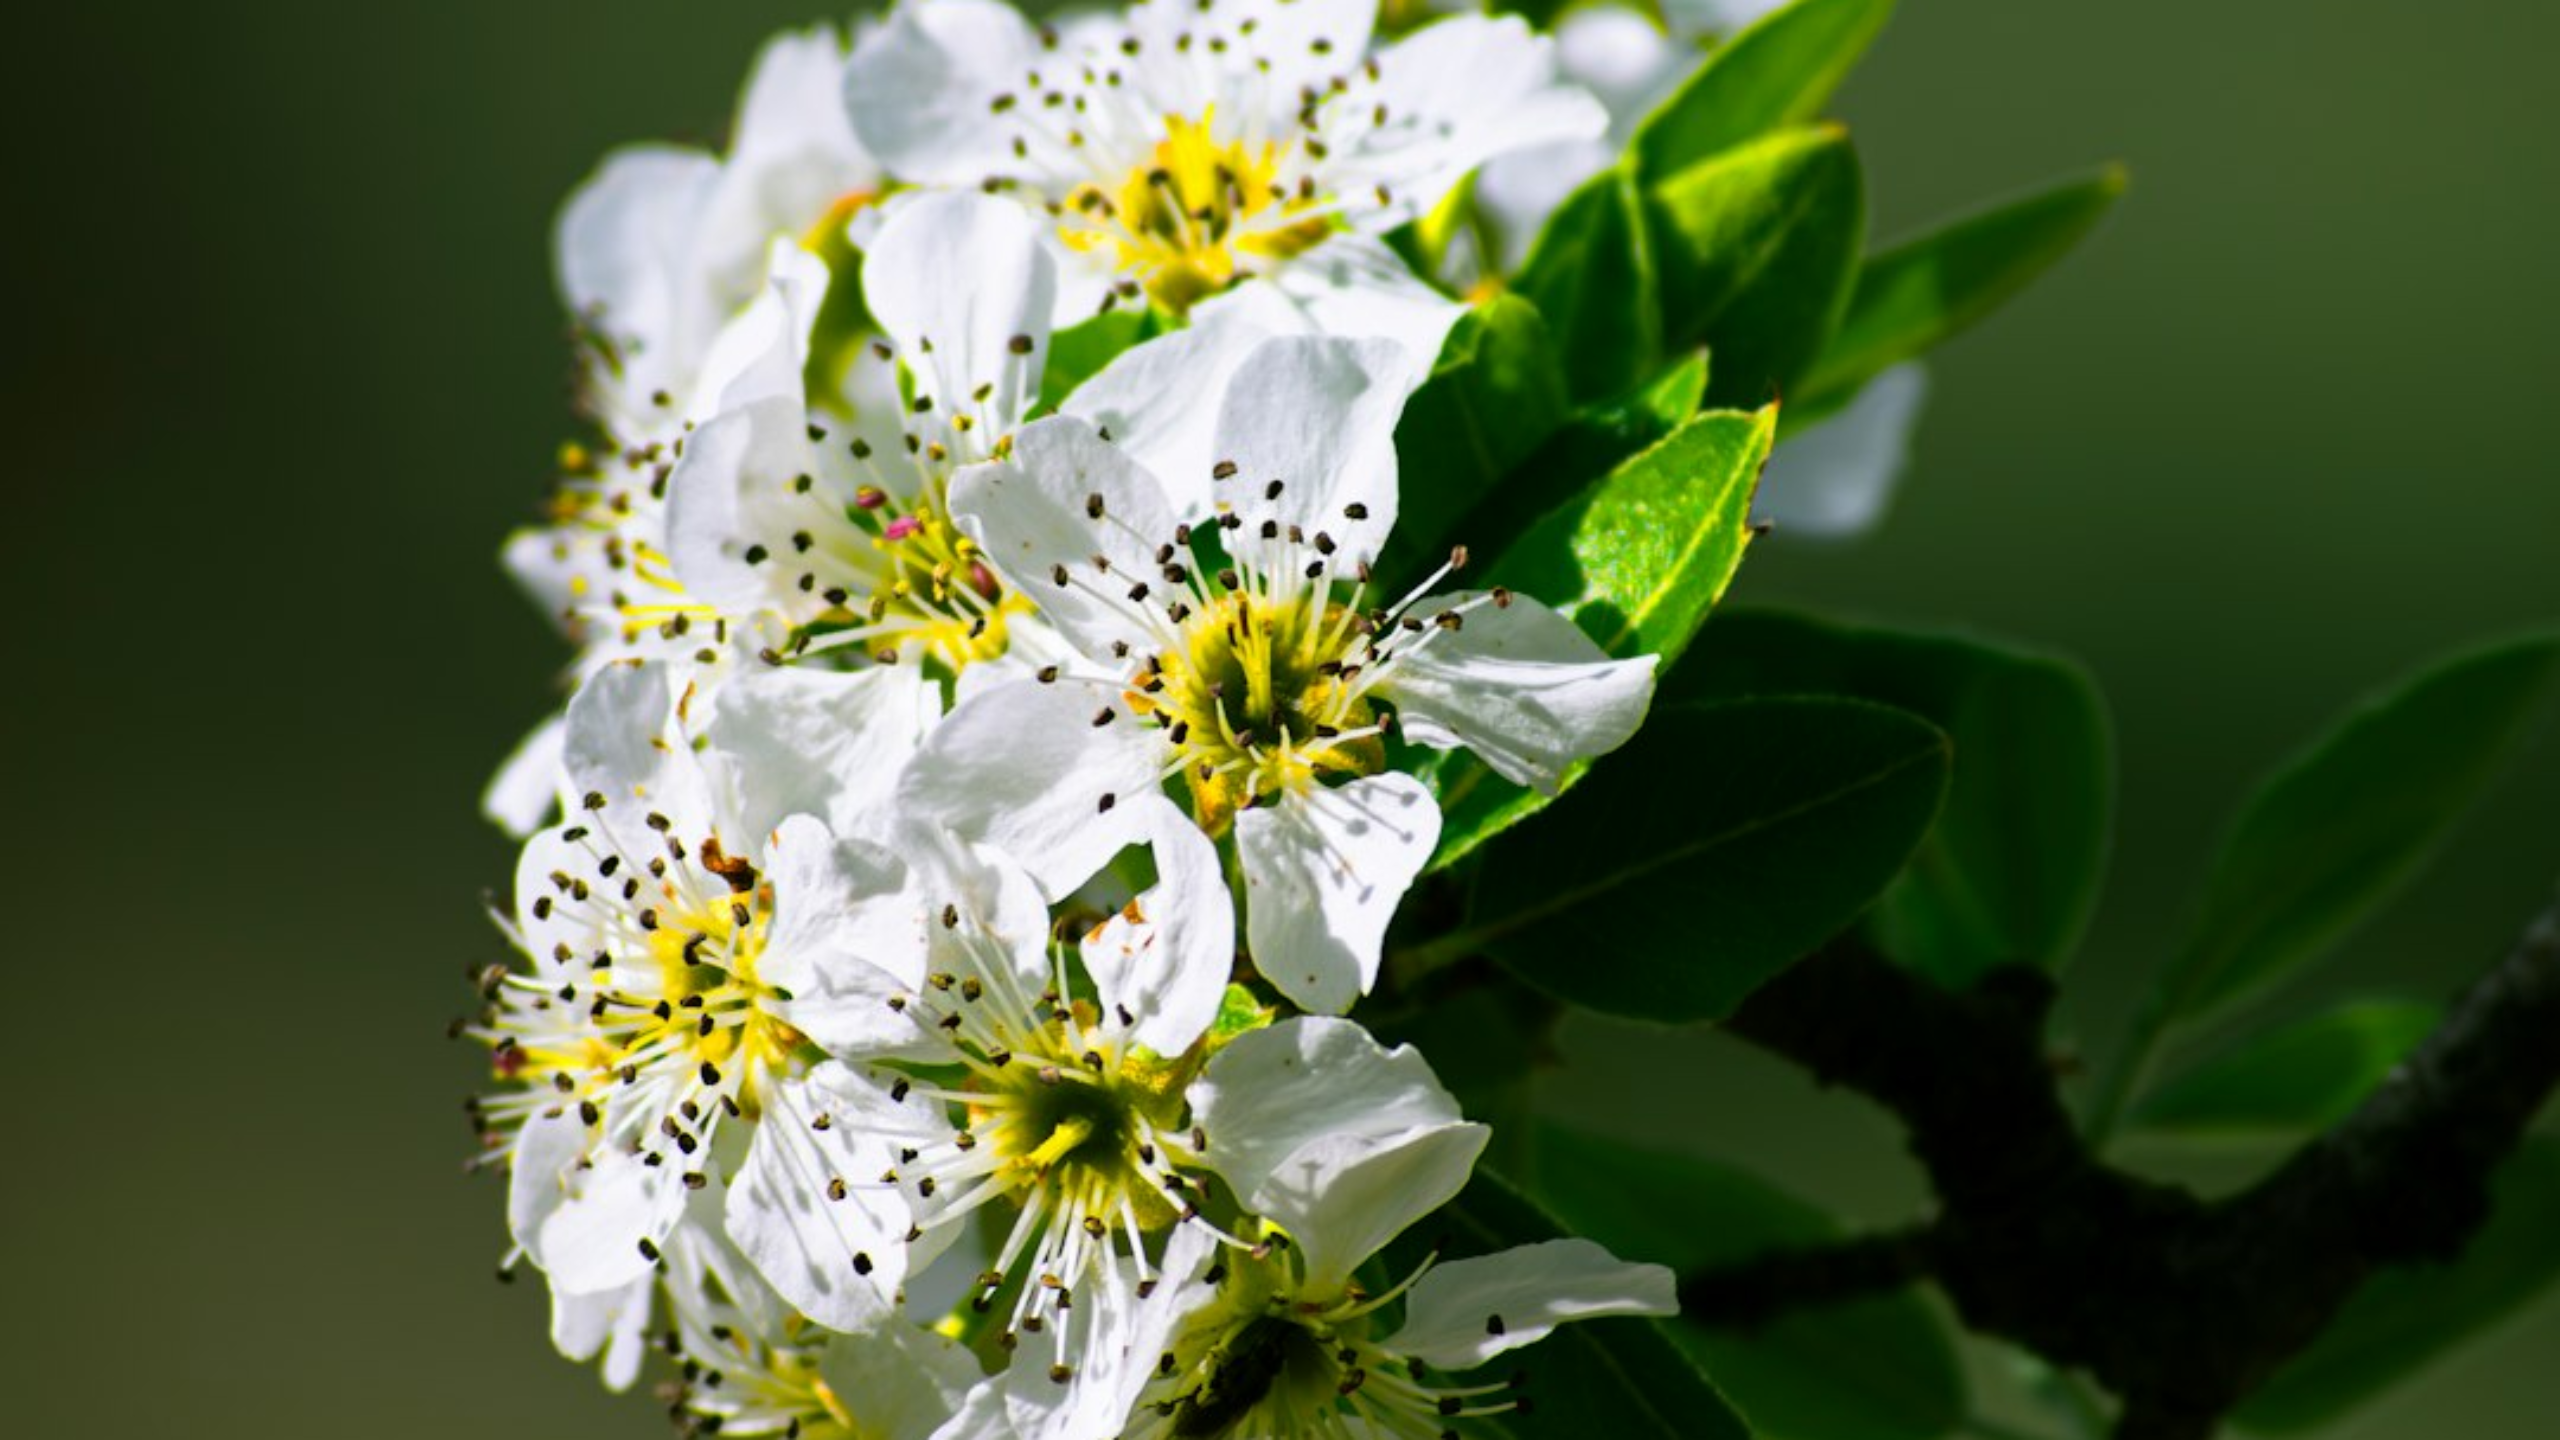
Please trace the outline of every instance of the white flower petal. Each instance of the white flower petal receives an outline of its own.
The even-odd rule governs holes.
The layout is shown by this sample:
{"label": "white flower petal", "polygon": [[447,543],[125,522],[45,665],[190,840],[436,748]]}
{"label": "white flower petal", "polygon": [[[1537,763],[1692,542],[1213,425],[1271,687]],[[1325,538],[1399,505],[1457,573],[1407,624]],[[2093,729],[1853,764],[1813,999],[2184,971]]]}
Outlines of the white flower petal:
{"label": "white flower petal", "polygon": [[1405,350],[1417,368],[1416,383],[1437,360],[1447,336],[1467,308],[1414,274],[1401,258],[1373,236],[1341,232],[1276,270],[1268,281],[1287,298],[1308,327],[1325,334],[1391,341]]}
{"label": "white flower petal", "polygon": [[[1195,113],[1203,102],[1219,100],[1245,124],[1257,120],[1274,129],[1294,115],[1307,88],[1323,92],[1336,77],[1354,72],[1368,52],[1378,6],[1371,0],[1182,0],[1178,3],[1135,4],[1125,13],[1131,30],[1157,62],[1133,67],[1158,102],[1188,100],[1176,113]],[[1195,55],[1212,36],[1224,41],[1223,50],[1210,52],[1206,64],[1165,64],[1187,34]]]}
{"label": "white flower petal", "polygon": [[1422,1053],[1410,1046],[1386,1047],[1354,1020],[1301,1016],[1238,1036],[1215,1054],[1191,1094],[1197,1117],[1209,1140],[1208,1163],[1242,1196],[1258,1192],[1280,1174],[1299,1150],[1328,1137],[1357,1140],[1379,1149],[1414,1134],[1461,1122],[1459,1103],[1440,1084]]}
{"label": "white flower petal", "polygon": [[[816,461],[806,433],[807,413],[796,397],[770,397],[723,412],[694,431],[670,478],[666,523],[669,558],[688,596],[735,617],[772,609],[788,614],[800,607],[789,588],[797,573],[762,537],[793,534],[808,508],[786,489],[790,477],[815,471]],[[746,558],[760,546],[767,553],[757,562]]]}
{"label": "white flower petal", "polygon": [[1188,327],[1126,349],[1066,398],[1061,411],[1088,421],[1159,480],[1178,519],[1196,523],[1210,513],[1218,408],[1234,372],[1254,346],[1274,335],[1310,332],[1314,323],[1273,285],[1255,280],[1193,308]]}
{"label": "white flower petal", "polygon": [[1248,889],[1247,920],[1251,948],[1263,976],[1290,1001],[1313,1013],[1341,1013],[1374,983],[1384,933],[1397,905],[1437,844],[1441,817],[1428,789],[1410,775],[1388,774],[1354,781],[1337,789],[1308,791],[1238,815],[1236,835]]}
{"label": "white flower petal", "polygon": [[1249,1209],[1284,1226],[1305,1253],[1311,1294],[1349,1276],[1377,1248],[1462,1189],[1489,1132],[1461,1121],[1457,1105],[1410,1046],[1387,1050],[1354,1022],[1312,1017],[1288,1021],[1239,1037],[1217,1053],[1193,1091],[1195,1113],[1208,1141],[1207,1162],[1244,1200]]}
{"label": "white flower petal", "polygon": [[1367,223],[1383,229],[1434,208],[1466,174],[1497,155],[1555,141],[1597,138],[1608,128],[1608,112],[1592,95],[1559,77],[1554,46],[1517,16],[1486,17],[1454,16],[1425,26],[1378,55],[1378,81],[1360,100],[1385,106],[1391,123],[1383,129],[1351,129],[1356,117],[1337,111],[1326,119],[1347,145],[1328,169],[1338,190],[1385,186],[1395,202]]}
{"label": "white flower petal", "polygon": [[1453,594],[1419,611],[1423,620],[1465,606],[1462,629],[1432,632],[1396,658],[1375,692],[1396,704],[1400,729],[1408,740],[1434,748],[1468,748],[1504,777],[1552,795],[1570,763],[1613,751],[1633,736],[1647,713],[1654,686],[1655,656],[1614,661],[1569,620],[1539,602],[1516,596],[1498,606],[1472,594]]}
{"label": "white flower petal", "polygon": [[842,673],[795,667],[753,671],[722,688],[718,713],[706,729],[712,748],[708,761],[726,784],[727,812],[752,837],[761,837],[790,814],[818,814],[838,834],[876,833],[897,774],[939,714],[940,694],[918,666],[898,664]]}
{"label": "white flower petal", "polygon": [[972,414],[988,442],[1016,427],[1038,396],[1058,282],[1044,227],[1020,204],[973,192],[927,194],[899,204],[885,220],[863,260],[863,286],[869,309],[916,377],[918,404],[930,403],[941,415]]}
{"label": "white flower petal", "polygon": [[[1233,501],[1249,523],[1268,518],[1339,542],[1342,567],[1373,559],[1396,517],[1398,468],[1393,436],[1405,400],[1428,367],[1394,341],[1293,336],[1265,340],[1240,361],[1221,401],[1215,449],[1218,462],[1235,464],[1237,472],[1217,485],[1218,500]],[[1229,536],[1241,558],[1259,547],[1253,523]]]}
{"label": "white flower petal", "polygon": [[511,576],[555,625],[568,628],[581,601],[580,586],[588,571],[578,539],[555,527],[521,529],[510,535],[501,552],[501,563]]}
{"label": "white flower petal", "polygon": [[1007,1389],[1008,1371],[981,1378],[946,1423],[931,1434],[930,1440],[1019,1440],[1021,1433],[1015,1426],[1009,1412]]}
{"label": "white flower petal", "polygon": [[891,843],[915,873],[914,892],[926,916],[927,974],[979,975],[993,981],[1005,969],[1021,994],[1036,994],[1049,983],[1050,900],[1034,871],[1015,861],[1011,852],[986,844],[964,843],[964,837],[928,822],[908,824]]}
{"label": "white flower petal", "polygon": [[916,1052],[922,1042],[916,1024],[889,1007],[889,999],[922,983],[927,949],[926,918],[905,866],[875,844],[832,836],[823,823],[805,814],[783,821],[766,853],[775,901],[770,933],[758,966],[760,979],[790,992],[790,1000],[774,1002],[774,1012],[832,1054],[889,1057]]}
{"label": "white flower petal", "polygon": [[1674,1275],[1659,1265],[1623,1263],[1592,1241],[1568,1237],[1433,1266],[1407,1294],[1404,1324],[1382,1347],[1442,1370],[1466,1371],[1508,1350],[1535,1342],[1567,1321],[1619,1315],[1670,1315],[1678,1312]]}
{"label": "white flower petal", "polygon": [[1776,525],[1780,536],[1846,540],[1871,530],[1880,519],[1909,460],[1913,432],[1928,389],[1926,369],[1918,362],[1907,362],[1878,373],[1846,408],[1786,441],[1770,458],[1756,496],[1756,510]]}
{"label": "white flower petal", "polygon": [[1217,1244],[1202,1226],[1177,1225],[1167,1237],[1158,1285],[1142,1298],[1132,1264],[1124,1258],[1106,1262],[1076,1295],[1076,1305],[1067,1314],[1063,1353],[1073,1359],[1074,1373],[1063,1386],[1051,1380],[1042,1364],[1017,1360],[1002,1379],[1011,1429],[1024,1440],[1114,1440],[1129,1427],[1131,1409],[1173,1339],[1176,1328],[1202,1296],[1190,1283]]}
{"label": "white flower petal", "polygon": [[726,1217],[727,1234],[780,1296],[809,1317],[836,1330],[858,1330],[893,1314],[893,1298],[906,1273],[909,1212],[895,1188],[871,1183],[896,1160],[888,1144],[854,1124],[815,1125],[832,1098],[803,1080],[774,1082],[764,1093],[764,1109],[746,1157],[730,1188]]}
{"label": "white flower petal", "polygon": [[674,1166],[646,1166],[639,1158],[599,1140],[571,1106],[529,1118],[518,1135],[510,1166],[509,1221],[512,1235],[559,1292],[590,1294],[619,1289],[650,1275],[653,1263],[641,1243],[659,1251],[683,1215],[685,1192]]}
{"label": "white flower petal", "polygon": [[930,1440],[959,1409],[983,1376],[970,1351],[948,1338],[914,1324],[894,1321],[867,1332],[833,1338],[820,1360],[820,1371],[830,1389],[847,1401],[860,1417],[864,1440]]}
{"label": "white flower petal", "polygon": [[1560,71],[1599,99],[1611,116],[1613,137],[1623,139],[1634,123],[1672,90],[1702,52],[1692,43],[1682,43],[1665,34],[1652,19],[1629,8],[1607,5],[1580,7],[1555,22],[1553,43]]}
{"label": "white flower petal", "polygon": [[720,312],[745,302],[761,277],[770,239],[804,233],[841,198],[877,184],[877,168],[855,138],[843,106],[844,45],[831,25],[775,36],[760,53],[740,105],[730,153],[700,215],[696,254],[704,294]]}
{"label": "white flower petal", "polygon": [[608,814],[637,816],[647,812],[664,813],[689,832],[706,829],[711,807],[706,781],[691,748],[668,737],[677,717],[677,676],[667,665],[612,665],[591,675],[569,703],[563,759],[571,792],[581,797],[602,796]]}
{"label": "white flower petal", "polygon": [[1082,938],[1081,954],[1104,1011],[1123,1010],[1135,1017],[1134,1039],[1161,1055],[1176,1056],[1190,1047],[1213,1023],[1221,1005],[1234,951],[1233,911],[1217,848],[1187,815],[1161,795],[1140,796],[1132,803],[1152,850],[1159,882]]}
{"label": "white flower petal", "polygon": [[1456,1102],[1413,1044],[1386,1048],[1357,1021],[1302,1015],[1231,1039],[1209,1062],[1189,1098],[1208,1137],[1208,1164],[1241,1194],[1254,1194],[1281,1172],[1295,1152],[1326,1138],[1352,1138],[1375,1148],[1465,1119]]}
{"label": "white flower petal", "polygon": [[647,1330],[655,1287],[654,1279],[645,1277],[619,1288],[587,1295],[568,1294],[555,1289],[552,1294],[551,1340],[564,1358],[582,1362],[602,1357],[601,1374],[607,1388],[617,1393],[628,1389],[637,1378],[646,1350]]}
{"label": "white flower petal", "polygon": [[[1130,817],[1119,812],[1116,798],[1153,794],[1159,765],[1155,740],[1125,714],[1101,728],[1090,723],[1102,704],[1102,692],[1064,682],[1014,681],[966,700],[936,727],[901,779],[897,804],[909,815],[1010,855],[1028,868],[1048,898],[1068,894],[1138,836]],[[1100,805],[1105,795],[1116,797],[1112,810]]]}
{"label": "white flower petal", "polygon": [[483,815],[512,837],[523,838],[545,825],[563,804],[566,722],[561,714],[548,717],[522,739],[486,787],[480,803]]}
{"label": "white flower petal", "polygon": [[[983,548],[988,562],[1040,607],[1045,618],[1085,655],[1102,655],[1116,640],[1143,646],[1153,632],[1152,609],[1126,597],[1133,586],[1160,584],[1155,548],[1172,541],[1177,522],[1157,479],[1081,419],[1057,415],[1031,424],[1017,434],[1011,459],[962,469],[951,482],[950,507]],[[1055,578],[1062,568],[1070,583],[1061,587]]]}
{"label": "white flower petal", "polygon": [[801,403],[811,335],[833,278],[823,262],[789,238],[773,239],[764,259],[763,284],[740,300],[745,308],[719,328],[706,350],[688,412],[697,421],[767,400]]}
{"label": "white flower petal", "polygon": [[573,312],[610,338],[625,364],[622,391],[636,399],[658,388],[678,388],[680,360],[699,339],[683,332],[697,322],[689,311],[691,245],[697,219],[719,177],[719,165],[710,155],[655,145],[618,151],[570,197],[553,237],[559,285]]}
{"label": "white flower petal", "polygon": [[987,0],[908,0],[858,46],[844,77],[845,103],[862,142],[899,178],[921,184],[968,185],[1003,171],[1012,162],[1010,129],[991,122],[991,102],[1037,66],[1038,44],[1027,21],[1013,8]]}
{"label": "white flower petal", "polygon": [[1345,1285],[1363,1262],[1415,1222],[1450,1201],[1465,1187],[1491,1133],[1484,1125],[1468,1123],[1419,1132],[1388,1148],[1371,1148],[1345,1136],[1325,1136],[1298,1152],[1255,1198],[1254,1209],[1282,1221],[1306,1258],[1306,1286],[1318,1294]]}

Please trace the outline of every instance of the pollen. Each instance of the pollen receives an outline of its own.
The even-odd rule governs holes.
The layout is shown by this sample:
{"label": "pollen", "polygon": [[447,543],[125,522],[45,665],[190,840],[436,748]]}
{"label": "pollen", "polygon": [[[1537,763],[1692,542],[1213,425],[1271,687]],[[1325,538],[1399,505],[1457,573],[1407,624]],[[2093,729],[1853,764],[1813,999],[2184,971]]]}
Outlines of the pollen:
{"label": "pollen", "polygon": [[1309,249],[1329,232],[1330,220],[1312,187],[1291,181],[1304,167],[1304,150],[1291,141],[1220,138],[1214,105],[1197,118],[1166,116],[1163,136],[1143,159],[1116,179],[1104,178],[1077,187],[1067,198],[1060,219],[1061,236],[1072,249],[1111,253],[1120,272],[1137,278],[1156,301],[1177,314],[1229,285],[1255,259],[1284,259]]}
{"label": "pollen", "polygon": [[1152,713],[1172,737],[1199,816],[1212,831],[1223,828],[1237,810],[1332,779],[1375,774],[1385,765],[1374,709],[1353,681],[1366,623],[1356,611],[1328,601],[1322,587],[1306,587],[1291,595],[1265,597],[1240,589],[1191,614],[1128,702],[1141,714]]}

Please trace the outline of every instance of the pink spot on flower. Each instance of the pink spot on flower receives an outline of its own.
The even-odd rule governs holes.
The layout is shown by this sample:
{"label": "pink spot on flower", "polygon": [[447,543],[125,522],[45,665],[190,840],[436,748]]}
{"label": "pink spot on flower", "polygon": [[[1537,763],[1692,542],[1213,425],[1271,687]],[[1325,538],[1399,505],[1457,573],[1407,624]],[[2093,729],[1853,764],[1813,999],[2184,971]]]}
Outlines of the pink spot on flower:
{"label": "pink spot on flower", "polygon": [[885,529],[885,537],[892,541],[900,541],[917,534],[922,528],[922,522],[913,516],[901,516],[891,521]]}

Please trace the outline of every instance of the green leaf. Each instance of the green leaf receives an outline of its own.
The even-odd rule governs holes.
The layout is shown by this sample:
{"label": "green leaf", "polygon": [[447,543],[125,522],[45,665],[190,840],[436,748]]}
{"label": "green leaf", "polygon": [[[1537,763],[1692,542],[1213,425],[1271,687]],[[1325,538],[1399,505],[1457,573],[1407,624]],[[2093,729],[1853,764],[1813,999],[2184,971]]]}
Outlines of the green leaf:
{"label": "green leaf", "polygon": [[1776,410],[1771,406],[1754,413],[1723,411],[1696,415],[1659,443],[1618,467],[1579,497],[1551,512],[1502,554],[1490,571],[1489,581],[1540,599],[1567,615],[1611,655],[1659,654],[1666,665],[1680,654],[1730,582],[1750,540],[1749,505],[1775,434]]}
{"label": "green leaf", "polygon": [[1629,148],[1639,175],[1648,181],[1663,178],[1699,160],[1754,139],[1771,130],[1813,120],[1893,12],[1892,0],[1797,0],[1735,35],[1637,127]]}
{"label": "green leaf", "polygon": [[2260,990],[2319,956],[2382,903],[2408,877],[2501,769],[2560,670],[2560,635],[2541,634],[2467,652],[2366,703],[2263,785],[2243,810],[2212,865],[2192,937],[2171,965],[2156,1003],[2165,1017],[2193,1019]]}
{"label": "green leaf", "polygon": [[1697,163],[1646,192],[1661,296],[1663,342],[1675,346],[1703,343],[1712,351],[1714,373],[1707,398],[1713,404],[1756,405],[1791,389],[1827,345],[1852,293],[1865,224],[1863,181],[1848,134],[1833,126],[1784,131]]}
{"label": "green leaf", "polygon": [[2349,1003],[2249,1038],[2158,1086],[2133,1112],[2132,1122],[2151,1131],[2187,1134],[2293,1134],[2322,1129],[2346,1117],[2436,1025],[2440,1011],[2423,1003],[2363,1001]]}
{"label": "green leaf", "polygon": [[1502,295],[1468,312],[1453,330],[1434,371],[1407,404],[1397,430],[1401,498],[1398,519],[1379,567],[1391,575],[1412,570],[1420,558],[1446,548],[1460,519],[1471,513],[1567,421],[1570,406],[1551,336],[1536,308],[1515,295]]}
{"label": "green leaf", "polygon": [[1939,344],[1987,316],[2084,239],[2124,193],[2128,178],[2121,167],[2110,166],[2101,172],[1958,221],[1869,258],[1859,272],[1849,307],[1830,343],[1803,382],[1799,396],[1809,407],[1844,401],[1875,375]]}
{"label": "green leaf", "polygon": [[1489,854],[1468,925],[1438,946],[1487,953],[1532,986],[1569,1003],[1633,1018],[1675,1023],[1722,1017],[1759,985],[1848,925],[1890,882],[1928,830],[1946,786],[1950,750],[1945,735],[1912,715],[1864,702],[1825,698],[1783,698],[1658,709],[1635,741],[1525,831]]}
{"label": "green leaf", "polygon": [[1116,308],[1090,318],[1052,335],[1042,381],[1040,405],[1044,411],[1055,410],[1079,385],[1099,372],[1126,349],[1165,332],[1168,326],[1152,307],[1141,309]]}
{"label": "green leaf", "polygon": [[1650,371],[1662,348],[1659,293],[1642,199],[1625,167],[1616,165],[1587,180],[1551,214],[1512,284],[1548,320],[1575,400],[1592,400],[1630,390]]}
{"label": "green leaf", "polygon": [[[1969,1411],[1967,1389],[1952,1343],[1934,1313],[1915,1293],[1905,1293],[1792,1313],[1749,1332],[1678,1321],[1671,1327],[1676,1338],[1729,1393],[1760,1435],[1776,1440],[1927,1440],[1953,1432]],[[1817,1248],[1844,1239],[1843,1228],[1817,1208],[1742,1170],[1703,1159],[1639,1148],[1550,1124],[1537,1134],[1530,1188],[1571,1230],[1602,1243],[1622,1258],[1659,1263],[1681,1271],[1742,1263],[1769,1251]]]}
{"label": "green leaf", "polygon": [[[1479,1383],[1500,1384],[1516,1373],[1525,1373],[1524,1395],[1534,1407],[1475,1420],[1467,1433],[1526,1440],[1749,1440],[1750,1429],[1657,1321],[1617,1317],[1564,1324],[1533,1346],[1498,1357],[1481,1371]],[[1562,1237],[1567,1232],[1516,1186],[1481,1165],[1459,1198],[1386,1249],[1389,1268],[1398,1277],[1413,1272],[1436,1243],[1443,1259],[1467,1258]]]}
{"label": "green leaf", "polygon": [[[1621,465],[1573,501],[1548,514],[1503,553],[1488,572],[1488,581],[1556,606],[1613,657],[1657,653],[1666,665],[1682,651],[1729,584],[1750,539],[1749,505],[1775,433],[1775,411],[1711,412],[1695,416],[1660,443]],[[1548,798],[1502,779],[1471,757],[1452,755],[1431,767],[1445,816],[1434,868],[1453,863],[1485,840],[1546,804]],[[1560,789],[1576,783],[1587,766],[1577,766]]]}
{"label": "green leaf", "polygon": [[1787,694],[1834,694],[1866,699],[1918,714],[1948,733],[1956,752],[1947,799],[1930,836],[1869,917],[1869,930],[1885,953],[1959,990],[2004,962],[2056,967],[2073,950],[2097,899],[2109,845],[2114,786],[2111,738],[2102,699],[2079,667],[2051,654],[1970,637],[1845,625],[1782,610],[1720,612],[1701,637],[1695,654],[1666,678],[1658,703]]}
{"label": "green leaf", "polygon": [[2560,1140],[2534,1136],[2492,1179],[2492,1215],[2455,1264],[2387,1271],[2366,1282],[2312,1346],[2285,1365],[2233,1418],[2246,1429],[2282,1433],[2320,1428],[2404,1379],[2531,1299],[2560,1272]]}
{"label": "green leaf", "polygon": [[[1631,458],[1663,441],[1701,409],[1708,373],[1707,356],[1698,351],[1637,389],[1614,400],[1580,407],[1440,540],[1461,540],[1480,553],[1501,554],[1540,519]],[[1387,554],[1398,557],[1403,551],[1391,539]],[[1437,556],[1442,544],[1436,544],[1421,555]],[[1398,532],[1407,527],[1400,516]]]}

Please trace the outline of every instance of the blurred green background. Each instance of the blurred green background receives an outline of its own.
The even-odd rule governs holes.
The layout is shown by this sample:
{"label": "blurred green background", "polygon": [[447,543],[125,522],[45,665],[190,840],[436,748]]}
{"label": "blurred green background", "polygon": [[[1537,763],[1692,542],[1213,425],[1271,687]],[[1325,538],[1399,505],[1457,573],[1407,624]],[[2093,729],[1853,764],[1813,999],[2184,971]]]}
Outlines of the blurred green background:
{"label": "blurred green background", "polygon": [[[28,893],[14,948],[13,1076],[30,1105],[5,1188],[11,1434],[444,1437],[630,1436],[658,1423],[547,1354],[539,1287],[490,1279],[503,1239],[498,1188],[460,1176],[473,1057],[442,1039],[467,967],[500,955],[479,897],[508,874],[508,849],[473,813],[482,778],[542,705],[560,651],[494,565],[502,533],[533,508],[565,421],[566,354],[547,264],[547,227],[558,199],[615,142],[716,131],[758,37],[810,12],[765,0],[265,4],[55,7],[15,47],[8,565],[19,606],[7,712],[11,867]],[[2118,861],[2071,996],[2070,1029],[2099,1052],[2175,927],[2217,823],[2246,780],[2360,691],[2463,638],[2560,614],[2560,473],[2547,428],[2560,372],[2560,150],[2546,78],[2560,11],[2496,0],[2106,6],[1912,0],[1847,94],[1887,236],[1974,200],[2114,157],[2131,162],[2135,192],[2091,249],[1940,362],[1917,472],[1883,536],[1849,549],[1765,548],[1740,592],[2032,637],[2082,657],[2111,693],[2124,774]],[[1920,1192],[1885,1121],[1711,1038],[1575,1026],[1552,1103],[1622,1132],[1749,1158],[1869,1222],[1908,1216]],[[2337,982],[2441,995],[2496,954],[2560,873],[2560,744],[2545,742],[2425,880],[2352,945]],[[2337,1434],[2363,1439],[2550,1435],[2560,1299],[2554,1296]],[[1689,1099],[1621,1104],[1634,1056],[1677,1061]],[[2246,1158],[2156,1156],[2207,1178]]]}

